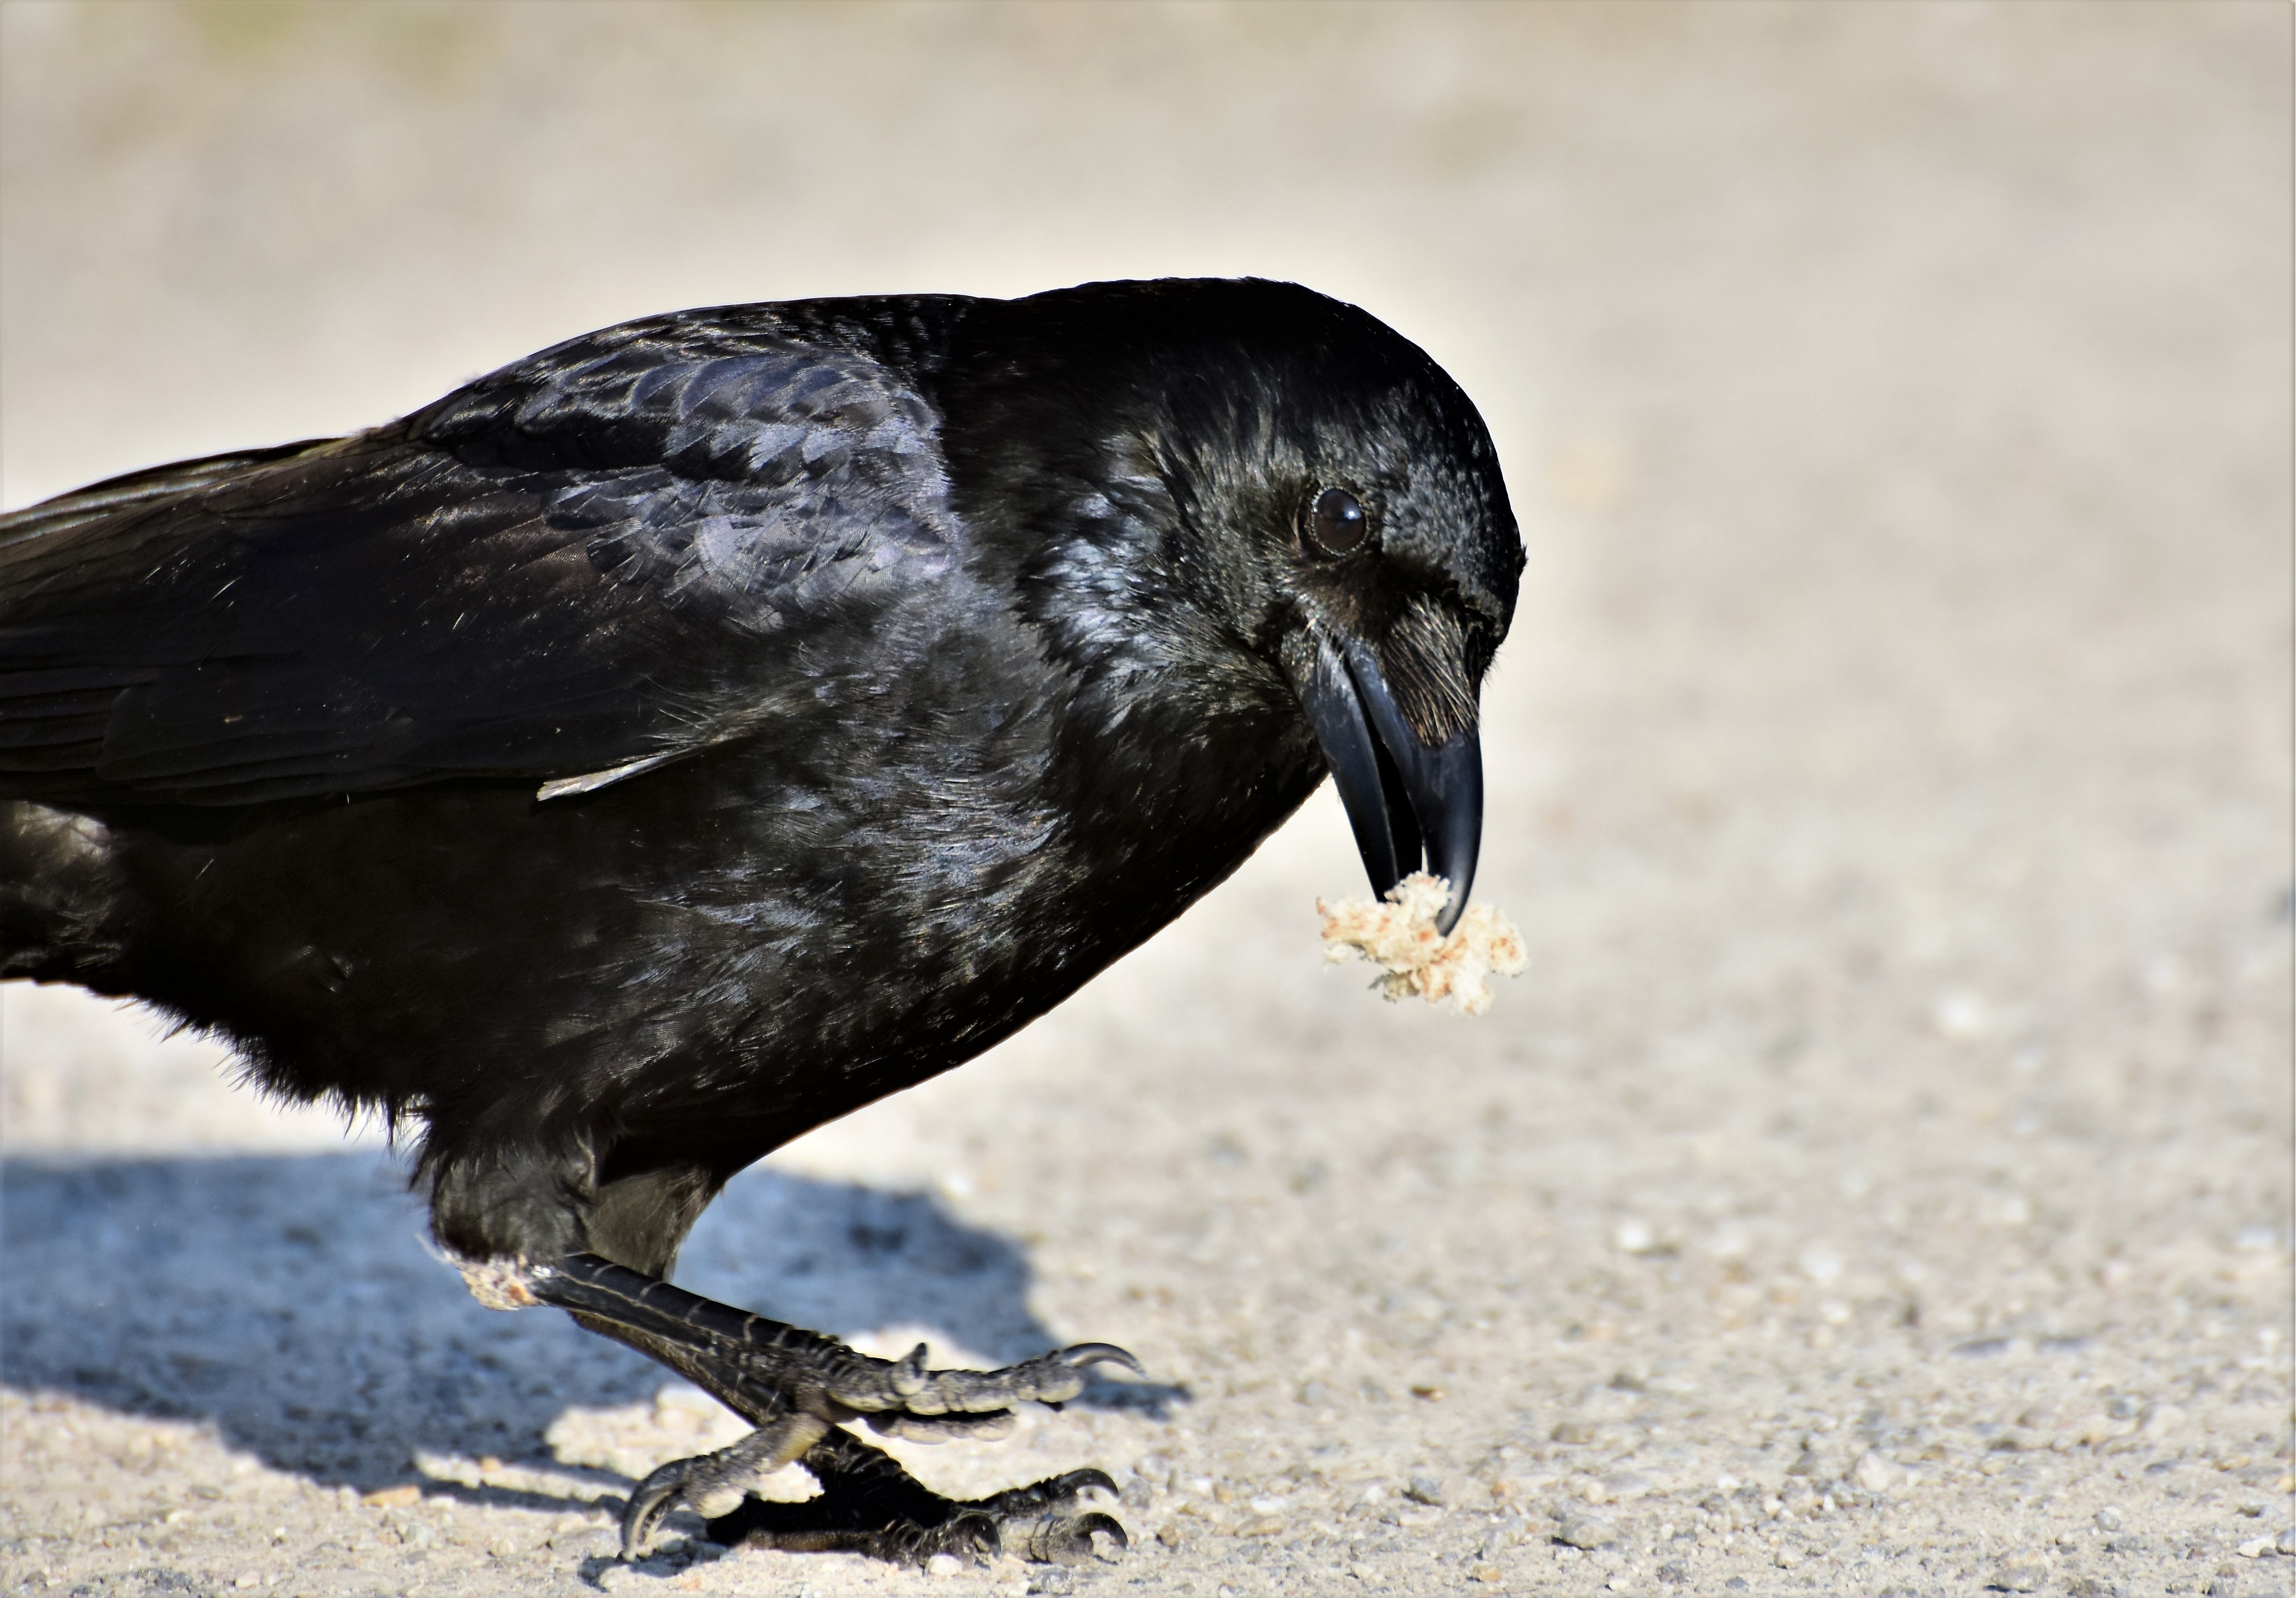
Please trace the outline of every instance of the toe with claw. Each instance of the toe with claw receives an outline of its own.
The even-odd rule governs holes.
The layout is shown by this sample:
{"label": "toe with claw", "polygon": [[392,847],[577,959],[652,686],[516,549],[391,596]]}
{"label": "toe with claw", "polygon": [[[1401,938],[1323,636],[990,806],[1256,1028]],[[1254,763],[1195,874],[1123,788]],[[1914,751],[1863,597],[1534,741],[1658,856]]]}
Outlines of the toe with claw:
{"label": "toe with claw", "polygon": [[688,1507],[705,1517],[723,1516],[739,1508],[763,1480],[810,1449],[829,1428],[816,1417],[798,1414],[762,1426],[723,1450],[670,1462],[652,1472],[630,1495],[622,1517],[620,1557],[627,1561],[645,1557],[663,1517],[675,1508]]}
{"label": "toe with claw", "polygon": [[1116,1483],[1102,1470],[1086,1468],[994,1495],[979,1504],[1005,1528],[1009,1550],[1031,1561],[1059,1564],[1084,1564],[1096,1556],[1095,1537],[1107,1537],[1118,1554],[1128,1550],[1129,1539],[1123,1527],[1112,1516],[1098,1512],[1075,1512],[1074,1506],[1086,1494],[1095,1490],[1116,1496]]}
{"label": "toe with claw", "polygon": [[921,1344],[901,1361],[886,1361],[854,1355],[827,1384],[827,1395],[837,1403],[863,1414],[898,1411],[914,1416],[994,1413],[1023,1402],[1063,1403],[1083,1392],[1087,1371],[1100,1364],[1112,1364],[1144,1374],[1139,1362],[1126,1350],[1106,1343],[1088,1343],[1058,1350],[996,1371],[929,1370],[925,1368],[926,1346]]}
{"label": "toe with claw", "polygon": [[1095,1512],[1075,1516],[1046,1515],[1021,1530],[1012,1551],[1034,1562],[1070,1565],[1086,1563],[1100,1556],[1095,1539],[1106,1537],[1119,1555],[1129,1548],[1128,1537],[1120,1524],[1107,1513]]}

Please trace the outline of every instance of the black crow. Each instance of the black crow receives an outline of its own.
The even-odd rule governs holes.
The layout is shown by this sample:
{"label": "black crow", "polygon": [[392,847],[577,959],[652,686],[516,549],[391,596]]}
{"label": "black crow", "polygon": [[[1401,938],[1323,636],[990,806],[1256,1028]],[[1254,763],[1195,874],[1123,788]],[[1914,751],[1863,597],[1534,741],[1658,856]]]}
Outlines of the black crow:
{"label": "black crow", "polygon": [[[1467,897],[1481,827],[1478,686],[1510,622],[1523,555],[1491,443],[1473,405],[1425,354],[1365,312],[1290,284],[1203,281],[1098,283],[1008,301],[944,296],[849,299],[688,310],[563,342],[377,430],[137,471],[0,518],[0,973],[134,997],[230,1041],[270,1092],[412,1119],[436,1237],[489,1306],[556,1305],[703,1386],[757,1427],[735,1447],[663,1468],[632,1494],[622,1530],[630,1554],[681,1504],[788,1547],[1076,1558],[1117,1522],[1081,1508],[1090,1470],[965,1504],[933,1496],[843,1423],[913,1437],[994,1432],[1020,1401],[1064,1401],[1120,1348],[1089,1343],[987,1373],[875,1359],[667,1284],[682,1238],[731,1176],[804,1131],[966,1061],[1054,1005],[1233,872],[1331,772],[1375,889],[1424,864]],[[798,1459],[824,1488],[805,1506],[743,1504],[743,1487]]]}

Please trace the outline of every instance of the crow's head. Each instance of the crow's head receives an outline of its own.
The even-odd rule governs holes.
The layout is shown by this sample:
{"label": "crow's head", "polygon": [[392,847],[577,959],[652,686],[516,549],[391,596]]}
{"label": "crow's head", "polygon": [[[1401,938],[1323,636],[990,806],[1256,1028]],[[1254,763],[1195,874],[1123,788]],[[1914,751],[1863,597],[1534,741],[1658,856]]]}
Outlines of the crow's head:
{"label": "crow's head", "polygon": [[1382,892],[1423,863],[1455,888],[1440,924],[1447,930],[1464,907],[1479,854],[1482,783],[1477,719],[1480,684],[1511,621],[1524,555],[1492,444],[1473,404],[1426,354],[1365,312],[1296,286],[1249,280],[1093,284],[999,305],[980,320],[997,358],[971,396],[970,424],[993,432],[999,497],[1028,523],[1032,553],[1021,576],[1033,614],[1070,663],[1090,676],[1146,692],[1178,686],[1207,726],[1279,708],[1308,724],[1341,793],[1374,889]]}

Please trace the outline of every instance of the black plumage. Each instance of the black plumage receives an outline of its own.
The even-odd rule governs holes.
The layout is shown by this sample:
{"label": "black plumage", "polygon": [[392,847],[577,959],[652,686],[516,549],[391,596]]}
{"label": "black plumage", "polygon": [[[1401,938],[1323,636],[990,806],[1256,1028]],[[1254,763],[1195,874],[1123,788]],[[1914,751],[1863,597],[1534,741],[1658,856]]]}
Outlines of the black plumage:
{"label": "black plumage", "polygon": [[141,998],[233,1041],[269,1089],[413,1119],[439,1236],[496,1302],[554,1301],[694,1377],[760,1424],[751,1453],[634,1496],[631,1545],[670,1502],[718,1503],[764,1460],[803,1456],[863,1528],[764,1530],[903,1555],[988,1544],[1025,1518],[1052,1553],[1114,1523],[1070,1512],[1082,1486],[932,1514],[901,1498],[835,1422],[866,1414],[883,1430],[976,1428],[1018,1399],[1072,1392],[1097,1345],[962,1384],[736,1316],[660,1284],[692,1221],[733,1173],[808,1128],[962,1062],[1054,1004],[1232,872],[1333,770],[1377,887],[1426,860],[1466,891],[1480,821],[1475,693],[1512,614],[1521,554],[1492,447],[1472,404],[1425,355],[1363,312],[1287,284],[1100,283],[1010,302],[931,295],[725,307],[655,317],[569,340],[373,431],[133,473],[0,519],[0,971]]}

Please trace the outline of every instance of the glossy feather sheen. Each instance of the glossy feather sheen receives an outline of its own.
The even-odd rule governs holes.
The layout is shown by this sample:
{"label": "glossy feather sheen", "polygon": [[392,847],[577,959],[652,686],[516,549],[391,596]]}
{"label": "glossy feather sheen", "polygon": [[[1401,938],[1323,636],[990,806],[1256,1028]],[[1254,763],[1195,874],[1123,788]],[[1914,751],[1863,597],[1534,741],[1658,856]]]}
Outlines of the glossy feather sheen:
{"label": "glossy feather sheen", "polygon": [[[924,297],[730,307],[658,317],[568,341],[369,434],[159,468],[0,520],[0,969],[146,998],[236,1039],[266,1084],[291,1094],[383,1104],[427,1117],[430,1168],[560,1158],[577,1201],[596,1183],[651,1169],[693,1171],[699,1191],[817,1123],[962,1061],[1054,1004],[1234,869],[1325,774],[1296,676],[1301,642],[1368,646],[1433,720],[1462,717],[1511,613],[1521,553],[1489,443],[1470,404],[1424,356],[1363,313],[1283,284],[1098,284],[1011,303]],[[1361,494],[1380,536],[1344,570],[1298,544],[1300,496],[1337,479]],[[480,1224],[480,1244],[521,1246],[515,1206]]]}

